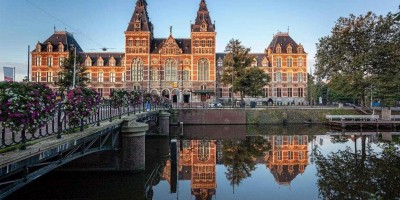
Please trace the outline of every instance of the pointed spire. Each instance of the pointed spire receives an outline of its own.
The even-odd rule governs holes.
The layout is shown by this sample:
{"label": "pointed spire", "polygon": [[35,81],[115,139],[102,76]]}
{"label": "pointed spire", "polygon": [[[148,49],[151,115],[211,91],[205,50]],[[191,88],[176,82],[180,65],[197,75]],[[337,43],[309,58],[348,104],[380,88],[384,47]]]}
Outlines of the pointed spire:
{"label": "pointed spire", "polygon": [[214,32],[215,30],[215,26],[212,22],[205,0],[201,0],[197,14],[197,16],[194,24],[192,24],[192,31],[195,32]]}
{"label": "pointed spire", "polygon": [[172,26],[170,26],[170,36],[172,36]]}
{"label": "pointed spire", "polygon": [[127,31],[148,31],[152,32],[153,28],[151,23],[148,17],[147,8],[147,4],[146,0],[137,0],[136,4],[135,9],[130,22],[128,26]]}

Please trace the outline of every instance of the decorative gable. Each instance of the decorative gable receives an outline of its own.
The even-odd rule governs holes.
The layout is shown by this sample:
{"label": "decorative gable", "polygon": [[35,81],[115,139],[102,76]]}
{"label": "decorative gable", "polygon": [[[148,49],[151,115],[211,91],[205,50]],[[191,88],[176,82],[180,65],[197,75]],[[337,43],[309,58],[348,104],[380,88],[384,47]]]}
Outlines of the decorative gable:
{"label": "decorative gable", "polygon": [[173,38],[171,34],[170,37],[166,40],[165,41],[161,49],[160,53],[166,55],[168,54],[173,55],[177,55],[182,54],[182,49],[179,48],[179,46],[174,38]]}

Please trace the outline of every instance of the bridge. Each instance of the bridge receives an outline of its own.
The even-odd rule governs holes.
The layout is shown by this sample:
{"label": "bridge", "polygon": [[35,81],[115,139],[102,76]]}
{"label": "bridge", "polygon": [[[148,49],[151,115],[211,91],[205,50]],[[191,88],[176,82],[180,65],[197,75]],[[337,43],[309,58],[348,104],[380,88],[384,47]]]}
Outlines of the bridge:
{"label": "bridge", "polygon": [[326,115],[326,119],[328,120],[329,125],[344,128],[351,126],[356,126],[361,128],[366,127],[373,127],[377,128],[382,127],[390,127],[394,129],[398,127],[400,124],[400,116],[398,115],[390,115],[386,118],[382,117],[378,115]]}
{"label": "bridge", "polygon": [[45,126],[34,133],[28,134],[23,131],[16,133],[9,131],[2,127],[0,153],[0,173],[0,200],[43,175],[76,159],[95,153],[103,151],[121,150],[122,154],[122,158],[118,171],[141,171],[145,169],[145,133],[149,129],[149,125],[159,125],[159,135],[169,135],[169,120],[170,114],[162,108],[155,106],[148,110],[132,108],[115,109],[110,106],[105,105],[96,111],[94,115],[82,120],[79,127],[72,127],[67,124],[68,119],[61,109],[54,119],[49,122]]}

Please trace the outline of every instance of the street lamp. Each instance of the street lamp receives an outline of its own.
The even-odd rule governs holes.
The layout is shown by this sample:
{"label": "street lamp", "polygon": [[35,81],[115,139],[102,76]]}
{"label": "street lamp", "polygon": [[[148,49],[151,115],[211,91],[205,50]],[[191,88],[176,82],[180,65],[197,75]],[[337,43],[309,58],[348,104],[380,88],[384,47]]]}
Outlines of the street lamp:
{"label": "street lamp", "polygon": [[231,76],[232,81],[231,79],[232,84],[231,91],[232,97],[231,95],[232,101],[232,108],[234,108],[234,95],[233,88],[234,82],[234,78],[233,71],[234,73],[233,69],[233,65],[232,67]]}
{"label": "street lamp", "polygon": [[75,48],[73,44],[71,44],[71,46],[74,50],[74,57],[73,72],[73,89],[75,89],[76,85],[76,46]]}

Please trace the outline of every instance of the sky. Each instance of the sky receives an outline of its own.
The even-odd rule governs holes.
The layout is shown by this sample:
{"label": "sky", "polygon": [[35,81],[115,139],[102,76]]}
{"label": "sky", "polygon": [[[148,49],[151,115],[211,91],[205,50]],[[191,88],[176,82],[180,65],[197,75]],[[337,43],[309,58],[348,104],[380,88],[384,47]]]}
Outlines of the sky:
{"label": "sky", "polygon": [[[100,51],[104,46],[113,52],[124,52],[124,33],[132,16],[136,0],[0,0],[0,66],[16,67],[16,79],[21,80],[27,73],[28,45],[33,49],[38,41],[43,42],[53,34],[54,30],[66,30],[72,33],[84,51]],[[230,39],[239,39],[245,47],[250,47],[253,53],[263,53],[277,32],[287,32],[297,43],[301,43],[308,54],[308,66],[313,68],[316,49],[316,45],[321,37],[328,36],[332,28],[339,17],[347,17],[351,14],[360,15],[371,11],[379,15],[385,15],[389,12],[398,12],[400,1],[394,0],[255,0],[206,0],[212,20],[216,22],[217,42],[217,52],[223,52]],[[173,37],[178,38],[190,38],[190,23],[194,21],[201,0],[147,0],[149,17],[154,26],[154,38],[164,38],[169,36],[169,26],[173,26]],[[0,68],[0,81],[3,81],[3,70]]]}

